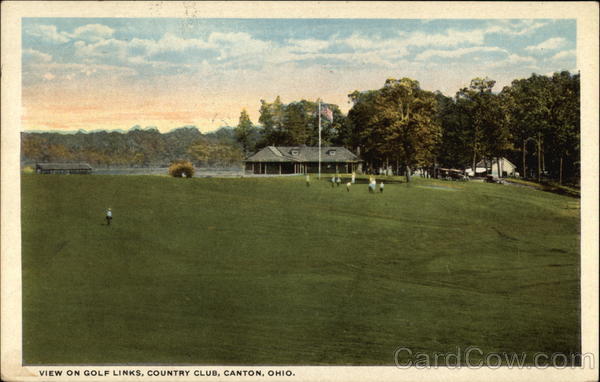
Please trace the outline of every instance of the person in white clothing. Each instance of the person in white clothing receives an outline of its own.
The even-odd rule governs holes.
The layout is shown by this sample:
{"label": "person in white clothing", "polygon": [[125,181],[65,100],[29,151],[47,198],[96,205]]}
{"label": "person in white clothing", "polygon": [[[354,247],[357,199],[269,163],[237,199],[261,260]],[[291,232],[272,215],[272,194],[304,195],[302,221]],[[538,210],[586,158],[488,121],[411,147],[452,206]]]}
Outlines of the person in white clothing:
{"label": "person in white clothing", "polygon": [[110,225],[111,223],[112,217],[112,213],[111,208],[107,208],[109,209],[106,212],[106,217],[107,225]]}
{"label": "person in white clothing", "polygon": [[380,184],[380,193],[383,193],[384,189],[384,185],[383,180]]}

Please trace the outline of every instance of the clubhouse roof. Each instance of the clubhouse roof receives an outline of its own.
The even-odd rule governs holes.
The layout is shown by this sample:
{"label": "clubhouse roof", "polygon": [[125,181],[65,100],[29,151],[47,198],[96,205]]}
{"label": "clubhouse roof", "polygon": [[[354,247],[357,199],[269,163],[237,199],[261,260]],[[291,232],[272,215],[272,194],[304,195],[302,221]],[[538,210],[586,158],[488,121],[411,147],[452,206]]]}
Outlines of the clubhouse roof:
{"label": "clubhouse roof", "polygon": [[[296,173],[317,172],[319,160],[319,148],[307,146],[268,146],[249,157],[245,160],[246,166],[246,171],[257,174]],[[350,172],[355,171],[357,166],[362,160],[354,154],[344,147],[327,146],[321,148],[321,168],[322,172]]]}

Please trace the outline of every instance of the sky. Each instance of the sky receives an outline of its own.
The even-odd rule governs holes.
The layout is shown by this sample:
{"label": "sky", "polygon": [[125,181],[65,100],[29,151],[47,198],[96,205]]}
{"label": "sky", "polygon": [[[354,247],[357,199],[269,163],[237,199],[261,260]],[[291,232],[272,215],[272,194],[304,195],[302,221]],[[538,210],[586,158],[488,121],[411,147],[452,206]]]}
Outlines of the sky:
{"label": "sky", "polygon": [[108,129],[128,130],[134,126],[155,127],[164,132],[183,126],[195,126],[205,133],[223,126],[236,126],[241,110],[246,108],[254,124],[258,122],[260,99],[272,102],[278,94],[284,103],[305,99],[337,104],[345,113],[350,107],[347,95],[355,90],[368,90],[382,87],[386,79],[408,77],[418,80],[422,88],[452,96],[476,77],[488,77],[497,81],[495,92],[515,79],[529,77],[532,73],[547,74],[562,70],[577,71],[576,54],[576,21],[569,19],[486,19],[468,20],[446,19],[214,19],[116,18],[23,18],[22,23],[22,130],[60,130],[64,131]]}

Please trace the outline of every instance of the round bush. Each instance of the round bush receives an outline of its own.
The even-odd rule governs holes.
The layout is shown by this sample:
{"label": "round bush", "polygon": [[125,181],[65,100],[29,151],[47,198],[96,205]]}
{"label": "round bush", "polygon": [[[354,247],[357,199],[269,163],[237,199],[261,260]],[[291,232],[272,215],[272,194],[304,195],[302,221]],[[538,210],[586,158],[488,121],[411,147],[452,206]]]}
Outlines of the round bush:
{"label": "round bush", "polygon": [[188,161],[175,161],[170,165],[169,170],[169,174],[174,177],[181,177],[185,176],[187,178],[191,178],[194,174],[195,170],[193,164]]}

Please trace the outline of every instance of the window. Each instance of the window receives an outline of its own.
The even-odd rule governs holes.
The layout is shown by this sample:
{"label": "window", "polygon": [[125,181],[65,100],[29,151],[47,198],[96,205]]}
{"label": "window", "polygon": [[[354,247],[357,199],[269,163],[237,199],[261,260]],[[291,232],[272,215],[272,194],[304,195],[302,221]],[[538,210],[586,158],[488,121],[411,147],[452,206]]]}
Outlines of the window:
{"label": "window", "polygon": [[291,155],[299,155],[299,150],[295,149],[293,149],[290,151]]}
{"label": "window", "polygon": [[327,154],[331,156],[334,156],[336,152],[336,150],[332,150],[334,149],[327,151]]}

